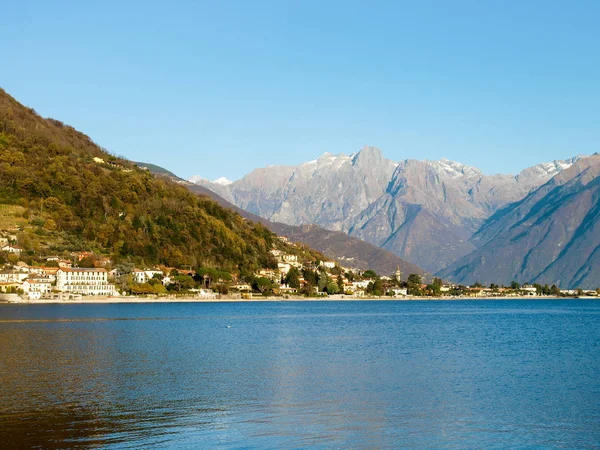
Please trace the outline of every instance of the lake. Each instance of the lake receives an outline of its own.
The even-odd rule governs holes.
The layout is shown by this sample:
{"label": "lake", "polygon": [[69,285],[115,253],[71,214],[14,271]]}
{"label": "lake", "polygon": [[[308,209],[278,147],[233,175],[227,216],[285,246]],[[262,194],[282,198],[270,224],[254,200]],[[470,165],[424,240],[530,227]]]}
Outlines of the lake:
{"label": "lake", "polygon": [[0,448],[84,448],[208,448],[393,448],[402,447],[453,448],[510,447],[597,448],[600,444],[600,300],[479,301],[424,301],[298,302],[46,305],[0,305]]}

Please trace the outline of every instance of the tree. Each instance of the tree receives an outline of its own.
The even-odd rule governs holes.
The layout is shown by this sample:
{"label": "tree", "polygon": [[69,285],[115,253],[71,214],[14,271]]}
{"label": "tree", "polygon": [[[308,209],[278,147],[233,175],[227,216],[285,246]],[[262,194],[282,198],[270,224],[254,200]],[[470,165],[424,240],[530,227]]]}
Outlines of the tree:
{"label": "tree", "polygon": [[308,297],[313,295],[314,293],[314,286],[310,283],[309,282],[305,282],[300,291],[300,293]]}
{"label": "tree", "polygon": [[320,273],[317,286],[318,286],[318,291],[321,292],[325,292],[326,290],[327,285],[329,284],[330,280],[326,273],[322,272],[323,273]]}
{"label": "tree", "polygon": [[344,280],[342,275],[340,274],[337,279],[337,284],[339,292],[344,293]]}
{"label": "tree", "polygon": [[92,257],[84,257],[79,261],[78,266],[81,268],[94,268],[94,258]]}
{"label": "tree", "polygon": [[560,289],[554,284],[553,284],[550,289],[551,295],[558,296],[556,297],[560,296]]}
{"label": "tree", "polygon": [[330,273],[334,275],[338,275],[338,276],[342,274],[342,269],[336,264],[330,271]]}
{"label": "tree", "polygon": [[303,269],[303,276],[306,282],[310,283],[312,286],[316,285],[318,281],[318,277],[316,272],[309,269]]}
{"label": "tree", "polygon": [[273,286],[271,282],[268,278],[264,277],[260,277],[255,279],[252,285],[252,288],[260,292],[265,296],[272,292]]}
{"label": "tree", "polygon": [[434,296],[440,296],[441,294],[441,286],[437,284],[432,284],[434,283],[427,285],[427,287],[426,288],[429,293]]}
{"label": "tree", "polygon": [[422,278],[420,275],[416,274],[410,274],[407,281],[408,283],[408,294],[411,295],[421,295]]}
{"label": "tree", "polygon": [[382,282],[380,278],[377,278],[377,279],[369,283],[366,289],[366,293],[376,296],[381,296],[384,294],[384,290]]}
{"label": "tree", "polygon": [[510,288],[514,290],[519,290],[520,288],[521,287],[519,283],[513,280],[510,284]]}
{"label": "tree", "polygon": [[330,295],[338,294],[340,291],[337,284],[333,282],[329,282],[326,287],[326,292]]}
{"label": "tree", "polygon": [[195,284],[194,280],[191,276],[187,275],[176,275],[171,278],[171,283],[168,288],[170,290],[180,291],[183,290],[188,290],[194,288]]}
{"label": "tree", "polygon": [[376,272],[370,269],[363,272],[362,276],[365,278],[377,278],[378,276]]}
{"label": "tree", "polygon": [[299,272],[297,268],[293,267],[289,270],[289,271],[284,280],[284,283],[290,287],[296,289],[300,288]]}
{"label": "tree", "polygon": [[420,275],[416,274],[410,274],[407,281],[408,281],[409,284],[416,285],[422,285],[422,278]]}

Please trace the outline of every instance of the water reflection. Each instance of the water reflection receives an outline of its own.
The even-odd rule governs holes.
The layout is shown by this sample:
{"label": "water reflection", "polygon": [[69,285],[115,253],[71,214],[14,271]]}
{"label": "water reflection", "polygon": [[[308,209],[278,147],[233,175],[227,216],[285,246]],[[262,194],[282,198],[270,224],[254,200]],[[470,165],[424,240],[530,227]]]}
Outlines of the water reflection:
{"label": "water reflection", "polygon": [[303,447],[312,446],[376,448],[385,447],[468,447],[495,446],[588,447],[600,441],[600,319],[598,303],[480,302],[468,304],[360,303],[288,304],[203,304],[80,306],[56,308],[0,307],[0,447],[70,448],[96,446],[171,447]]}

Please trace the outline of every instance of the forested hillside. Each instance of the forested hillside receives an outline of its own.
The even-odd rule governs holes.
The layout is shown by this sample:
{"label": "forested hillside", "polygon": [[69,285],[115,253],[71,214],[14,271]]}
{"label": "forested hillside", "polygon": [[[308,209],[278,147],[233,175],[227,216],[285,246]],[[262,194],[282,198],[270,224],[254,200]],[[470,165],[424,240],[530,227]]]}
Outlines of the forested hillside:
{"label": "forested hillside", "polygon": [[32,109],[24,107],[0,88],[0,205],[19,205],[17,217],[22,225],[20,243],[30,255],[84,249],[111,255],[116,261],[134,258],[147,264],[160,263],[178,268],[183,265],[216,267],[231,271],[244,273],[262,267],[277,267],[270,252],[274,235],[262,225],[249,223],[239,215],[220,206],[208,198],[198,196],[172,181],[158,178],[130,162],[111,155],[93,142],[89,137],[56,120],[42,118]]}

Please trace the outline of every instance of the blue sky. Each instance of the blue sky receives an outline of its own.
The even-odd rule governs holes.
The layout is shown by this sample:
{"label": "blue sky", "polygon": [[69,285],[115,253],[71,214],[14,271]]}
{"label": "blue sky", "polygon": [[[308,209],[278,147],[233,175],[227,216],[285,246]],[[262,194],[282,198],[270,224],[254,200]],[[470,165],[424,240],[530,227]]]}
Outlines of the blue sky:
{"label": "blue sky", "polygon": [[600,151],[600,1],[352,1],[305,1],[119,2],[52,2],[23,0],[3,3],[0,25],[0,86],[24,104],[78,128],[113,153],[132,159],[159,164],[186,178],[196,173],[211,179],[224,176],[235,180],[254,168],[276,164],[292,165],[311,160],[324,152],[352,154],[366,144],[378,146],[389,159],[438,159],[444,157],[480,167],[486,173],[514,173],[538,162]]}

